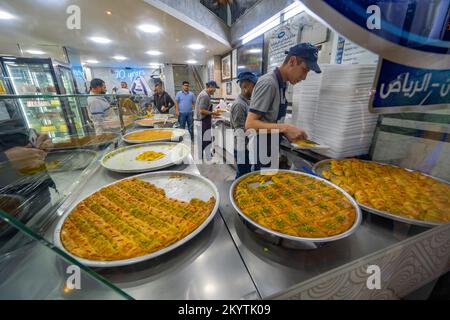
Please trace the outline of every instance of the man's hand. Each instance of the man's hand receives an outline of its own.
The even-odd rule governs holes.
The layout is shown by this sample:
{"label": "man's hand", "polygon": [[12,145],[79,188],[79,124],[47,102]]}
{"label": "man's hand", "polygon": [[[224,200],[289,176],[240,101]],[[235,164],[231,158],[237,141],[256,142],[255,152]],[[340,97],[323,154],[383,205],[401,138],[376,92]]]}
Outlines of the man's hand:
{"label": "man's hand", "polygon": [[50,148],[52,144],[52,141],[50,137],[46,134],[40,134],[37,139],[36,148],[41,149],[41,150]]}
{"label": "man's hand", "polygon": [[211,112],[212,119],[213,118],[217,118],[221,117],[221,113],[219,112]]}
{"label": "man's hand", "polygon": [[303,140],[308,138],[308,137],[305,131],[295,126],[288,124],[284,124],[281,131],[286,137],[288,140],[292,142],[298,140]]}
{"label": "man's hand", "polygon": [[163,106],[161,109],[161,111],[165,113],[166,112],[169,110],[167,107]]}
{"label": "man's hand", "polygon": [[44,160],[46,156],[45,152],[41,150],[36,148],[22,147],[14,147],[4,152],[9,161],[12,166],[17,169],[30,168],[35,168],[44,165]]}

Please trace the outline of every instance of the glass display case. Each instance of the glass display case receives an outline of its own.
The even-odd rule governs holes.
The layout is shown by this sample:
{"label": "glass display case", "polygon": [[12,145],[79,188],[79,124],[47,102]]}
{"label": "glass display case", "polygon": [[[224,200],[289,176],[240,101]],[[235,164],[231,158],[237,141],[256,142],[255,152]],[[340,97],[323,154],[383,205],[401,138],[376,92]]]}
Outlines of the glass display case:
{"label": "glass display case", "polygon": [[[36,100],[35,96],[23,95],[1,95],[0,103],[0,299],[98,299],[131,299],[127,294],[75,260],[53,245],[53,240],[49,231],[58,219],[58,209],[67,198],[80,189],[98,168],[98,163],[104,153],[113,150],[119,142],[119,133],[140,114],[123,115],[116,96],[105,97],[112,101],[112,111],[107,119],[110,130],[102,135],[95,135],[91,123],[86,122],[79,125],[82,130],[73,135],[59,127],[55,135],[47,135],[51,139],[41,142],[39,137],[32,147],[32,123],[28,122],[21,108],[27,101],[40,102],[49,106],[54,99],[75,101],[73,107],[78,114],[83,114],[80,109],[81,101],[87,102],[88,96],[76,95],[42,95]],[[64,117],[59,113],[54,120],[66,125]]]}
{"label": "glass display case", "polygon": [[[219,195],[218,212],[206,228],[196,236],[171,252],[149,260],[124,266],[88,268],[56,244],[55,237],[58,223],[72,207],[100,188],[138,174],[113,172],[101,165],[100,160],[107,154],[125,145],[120,134],[139,129],[133,121],[146,113],[133,114],[132,110],[145,106],[142,97],[106,96],[113,106],[113,114],[106,120],[114,137],[93,143],[70,145],[70,141],[61,142],[58,138],[53,138],[52,143],[61,145],[58,150],[47,147],[43,164],[29,163],[17,156],[28,143],[28,128],[26,122],[18,120],[22,114],[16,110],[15,117],[7,119],[0,118],[0,241],[0,299],[256,299],[402,299],[412,297],[423,299],[430,298],[440,276],[450,271],[450,223],[427,227],[405,223],[363,211],[362,221],[356,232],[349,237],[308,250],[300,249],[291,243],[257,232],[240,217],[230,198],[231,181],[214,180]],[[167,171],[200,175],[199,168],[190,154],[183,163],[176,163]],[[385,134],[394,134],[385,126],[403,121],[412,122],[412,114],[382,119],[379,137]],[[12,107],[21,108],[11,100],[26,99],[22,96],[14,97],[0,96],[0,108],[11,114]],[[431,173],[445,177],[447,167],[441,164],[449,157],[445,154],[434,158],[436,165]],[[415,119],[441,120],[449,118],[446,111],[435,111],[421,117],[415,114]],[[295,165],[297,152],[282,146],[289,155],[293,170],[303,169]],[[372,278],[374,267],[380,270],[380,284],[367,285]],[[180,142],[191,148],[190,135],[186,134]],[[381,139],[376,145],[376,157],[383,157],[378,148],[384,143]],[[432,155],[436,146],[433,141],[428,141]],[[68,96],[80,100],[89,96]],[[9,151],[18,147],[16,155]],[[54,99],[54,95],[42,99]],[[61,100],[67,96],[55,96]],[[129,108],[130,101],[136,105]],[[388,139],[393,144],[398,140]]]}
{"label": "glass display case", "polygon": [[[71,97],[59,97],[62,95],[73,95],[78,93],[71,69],[67,66],[50,59],[16,58],[11,57],[0,57],[1,68],[4,75],[2,80],[5,88],[5,93],[20,95],[27,95],[27,98],[20,99],[15,101],[19,106],[24,116],[24,120],[27,124],[27,126],[34,129],[38,132],[47,134],[53,138],[59,138],[64,137],[69,134],[86,134],[83,123],[87,120],[84,115],[80,112],[80,103],[79,98]],[[41,97],[41,95],[50,96],[55,97]]]}

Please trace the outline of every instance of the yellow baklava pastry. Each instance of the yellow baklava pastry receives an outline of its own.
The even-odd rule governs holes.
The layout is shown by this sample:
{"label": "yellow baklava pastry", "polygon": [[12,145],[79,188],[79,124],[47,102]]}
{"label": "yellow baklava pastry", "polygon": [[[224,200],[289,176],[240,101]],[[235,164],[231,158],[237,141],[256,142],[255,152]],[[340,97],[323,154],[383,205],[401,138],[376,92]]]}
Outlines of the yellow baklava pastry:
{"label": "yellow baklava pastry", "polygon": [[99,261],[113,261],[133,258],[149,254],[167,247],[190,234],[195,230],[207,219],[214,207],[216,201],[213,197],[206,202],[198,199],[193,199],[189,202],[168,198],[163,190],[150,183],[137,179],[131,179],[122,181],[102,189],[81,202],[70,214],[64,222],[61,232],[61,240],[65,248],[74,255],[85,259]]}
{"label": "yellow baklava pastry", "polygon": [[343,233],[352,227],[356,218],[356,210],[352,203],[348,200],[342,192],[322,181],[303,175],[293,173],[280,172],[267,175],[256,174],[250,175],[239,182],[234,191],[234,198],[237,205],[246,216],[255,222],[264,227],[277,232],[293,236],[309,238],[318,238],[334,236]]}
{"label": "yellow baklava pastry", "polygon": [[330,169],[323,172],[324,176],[354,196],[360,204],[382,211],[407,218],[429,222],[444,223],[450,222],[450,185],[436,180],[419,172],[409,171],[403,168],[354,159],[347,160],[332,160]]}

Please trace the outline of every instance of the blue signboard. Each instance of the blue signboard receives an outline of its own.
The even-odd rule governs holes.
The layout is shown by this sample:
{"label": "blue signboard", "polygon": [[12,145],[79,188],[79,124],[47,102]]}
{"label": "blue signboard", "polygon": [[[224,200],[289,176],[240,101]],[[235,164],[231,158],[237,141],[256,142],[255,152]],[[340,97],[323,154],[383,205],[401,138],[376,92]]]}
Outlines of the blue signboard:
{"label": "blue signboard", "polygon": [[371,101],[371,112],[396,112],[408,110],[413,110],[417,108],[432,108],[450,106],[450,69],[444,70],[436,70],[410,67],[399,64],[383,59],[380,63],[374,86],[374,94]]}
{"label": "blue signboard", "polygon": [[[450,52],[450,30],[449,26],[450,20],[450,0],[438,0],[436,1],[424,0],[322,0],[339,13],[360,27],[384,39],[404,47],[426,52],[445,54]],[[370,18],[375,7],[380,16],[380,22],[377,28],[368,28],[367,23]],[[304,1],[308,3],[313,1]]]}

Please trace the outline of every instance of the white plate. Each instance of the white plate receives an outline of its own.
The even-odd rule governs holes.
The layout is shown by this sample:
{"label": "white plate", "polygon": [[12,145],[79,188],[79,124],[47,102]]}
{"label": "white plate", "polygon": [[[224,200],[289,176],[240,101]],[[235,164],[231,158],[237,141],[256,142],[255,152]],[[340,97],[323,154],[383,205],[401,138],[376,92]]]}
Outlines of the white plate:
{"label": "white plate", "polygon": [[[123,136],[123,140],[128,143],[131,144],[139,144],[152,142],[173,141],[179,141],[181,137],[183,137],[187,132],[186,130],[182,129],[162,128],[158,129],[150,129],[142,130],[131,132]],[[137,140],[139,141],[132,140],[128,140],[127,137],[131,134],[139,132],[148,131],[152,131],[154,130],[171,131],[173,132],[172,137],[167,139],[149,140]]]}
{"label": "white plate", "polygon": [[[158,142],[154,143],[120,148],[109,153],[104,156],[101,161],[101,165],[105,168],[114,172],[127,173],[135,173],[153,171],[158,170],[182,163],[182,162],[190,153],[190,149],[186,144],[171,142]],[[162,152],[166,155],[162,158],[154,161],[141,161],[135,159],[142,153],[148,151]]]}
{"label": "white plate", "polygon": [[[218,210],[220,199],[218,190],[214,184],[209,180],[199,175],[181,172],[171,171],[148,173],[120,180],[116,182],[137,178],[155,185],[160,188],[164,189],[167,197],[178,199],[184,201],[189,201],[194,198],[207,201],[214,196],[216,200],[215,205],[208,218],[195,230],[184,238],[165,248],[147,255],[124,260],[108,261],[99,261],[84,259],[73,255],[65,249],[61,241],[60,235],[63,224],[72,211],[82,200],[70,207],[58,223],[53,235],[55,245],[59,247],[81,263],[90,267],[97,267],[101,268],[108,267],[119,267],[138,263],[158,257],[175,249],[189,241],[196,236],[203,230],[204,230],[213,219]],[[113,183],[96,190],[87,197],[107,186],[115,184]]]}
{"label": "white plate", "polygon": [[145,118],[147,119],[156,120],[164,120],[172,118],[175,118],[175,116],[171,114],[156,114],[149,118]]}

